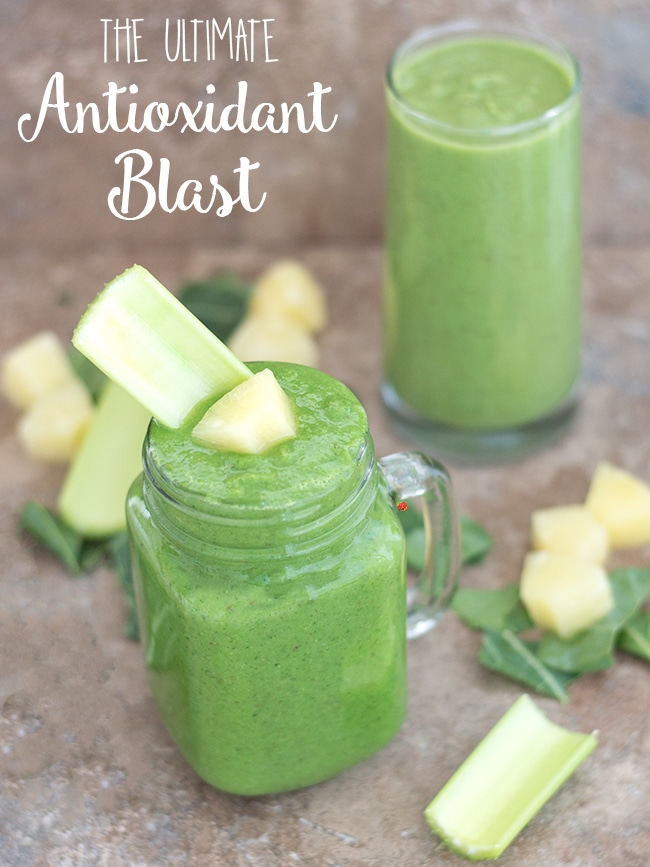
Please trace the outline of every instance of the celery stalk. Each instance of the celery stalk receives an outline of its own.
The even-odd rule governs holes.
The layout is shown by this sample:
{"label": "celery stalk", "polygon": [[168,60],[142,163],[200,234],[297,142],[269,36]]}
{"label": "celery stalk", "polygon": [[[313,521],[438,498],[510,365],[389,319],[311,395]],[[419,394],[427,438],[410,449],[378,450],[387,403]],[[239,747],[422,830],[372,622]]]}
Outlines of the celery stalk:
{"label": "celery stalk", "polygon": [[90,305],[80,320],[72,339],[73,345],[114,381],[118,383],[140,403],[162,424],[174,428],[179,427],[198,404],[209,397],[218,398],[252,375],[247,367],[175,297],[143,267],[134,265],[109,283]]}
{"label": "celery stalk", "polygon": [[534,815],[596,746],[596,735],[571,732],[549,721],[527,695],[522,695],[504,715],[443,787],[425,810],[426,819],[432,829],[450,849],[470,860],[496,859]]}
{"label": "celery stalk", "polygon": [[101,538],[125,529],[125,505],[128,489],[141,469],[142,444],[151,416],[146,410],[118,385],[109,381],[103,389],[95,415],[88,431],[68,470],[59,496],[58,507],[59,513],[66,523],[86,538]]}

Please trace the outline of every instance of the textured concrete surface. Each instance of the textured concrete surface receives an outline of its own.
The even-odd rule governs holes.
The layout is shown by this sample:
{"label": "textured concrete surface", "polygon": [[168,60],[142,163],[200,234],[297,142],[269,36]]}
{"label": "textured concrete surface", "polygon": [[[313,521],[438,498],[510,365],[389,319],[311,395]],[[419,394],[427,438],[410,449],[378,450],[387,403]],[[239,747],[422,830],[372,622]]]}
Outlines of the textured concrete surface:
{"label": "textured concrete surface", "polygon": [[[511,466],[470,469],[451,466],[462,509],[485,524],[497,541],[486,563],[463,574],[465,584],[495,588],[516,580],[528,543],[528,517],[534,508],[582,499],[595,464],[606,457],[650,480],[650,64],[650,4],[625,0],[326,0],[109,0],[99,5],[66,0],[0,0],[0,353],[45,326],[67,339],[83,308],[105,281],[138,260],[174,289],[183,279],[230,267],[251,278],[282,252],[297,252],[322,280],[329,296],[333,320],[321,340],[324,368],[349,384],[365,402],[379,454],[407,446],[388,428],[378,401],[384,112],[381,79],[392,48],[414,28],[465,16],[504,18],[547,31],[573,48],[583,67],[586,267],[585,393],[574,427],[556,446]],[[376,867],[461,864],[430,834],[421,812],[444,781],[521,692],[519,687],[480,668],[475,659],[480,639],[449,613],[433,633],[410,645],[410,706],[405,726],[383,753],[321,786],[287,795],[249,800],[225,796],[198,781],[167,737],[146,688],[141,648],[123,637],[124,607],[115,576],[106,570],[75,580],[19,534],[16,512],[29,497],[53,504],[63,471],[26,460],[14,439],[16,413],[0,405],[0,867],[162,867],[168,865],[258,867]],[[552,720],[577,730],[600,730],[600,745],[500,860],[509,867],[647,867],[650,856],[650,668],[623,656],[614,669],[574,683],[569,705],[538,699]],[[328,134],[192,136],[171,130],[161,135],[67,134],[51,116],[38,140],[26,144],[16,133],[19,116],[37,110],[46,82],[55,71],[63,72],[70,101],[98,102],[109,81],[138,84],[140,102],[202,99],[210,81],[229,97],[239,80],[247,80],[254,100],[301,101],[316,80],[330,87],[339,122]],[[226,219],[154,210],[145,220],[120,221],[106,208],[107,191],[120,180],[114,157],[135,146],[169,159],[176,179],[229,174],[242,153],[259,160],[268,202],[256,215],[235,213]],[[277,63],[167,62],[159,47],[165,19],[272,17]],[[102,63],[102,18],[141,18],[147,64]],[[650,565],[650,548],[621,554],[615,562]]]}
{"label": "textured concrete surface", "polygon": [[[449,613],[431,634],[409,645],[410,699],[407,721],[394,741],[380,754],[325,784],[283,796],[248,799],[226,796],[200,782],[169,741],[146,689],[140,646],[123,638],[124,608],[115,576],[106,570],[75,580],[19,535],[15,512],[28,497],[53,503],[61,473],[23,458],[13,435],[16,415],[3,405],[0,418],[0,858],[1,867],[211,865],[279,867],[460,865],[429,831],[421,813],[438,788],[521,692],[519,686],[481,669],[475,659],[479,638]],[[496,538],[496,547],[484,564],[463,573],[465,584],[495,588],[515,580],[528,544],[528,520],[532,508],[582,499],[596,462],[607,457],[650,480],[650,309],[647,279],[650,268],[650,248],[592,249],[588,252],[586,268],[586,371],[584,399],[574,427],[560,444],[514,465],[474,469],[451,467],[463,511],[484,522]],[[576,730],[600,730],[598,747],[498,862],[511,867],[646,867],[650,850],[650,667],[623,656],[611,670],[581,679],[571,687],[569,704],[535,699],[552,720]],[[3,315],[0,321],[0,346],[4,348],[47,324],[67,339],[78,315],[103,282],[137,258],[173,288],[181,279],[228,266],[253,277],[272,256],[195,247],[182,253],[115,247],[74,256],[52,256],[31,250],[4,258],[0,284]],[[386,426],[378,398],[380,249],[346,248],[304,250],[301,256],[324,282],[333,319],[322,339],[323,367],[350,384],[365,402],[380,454],[406,446]],[[617,562],[650,565],[650,548],[621,555]]]}

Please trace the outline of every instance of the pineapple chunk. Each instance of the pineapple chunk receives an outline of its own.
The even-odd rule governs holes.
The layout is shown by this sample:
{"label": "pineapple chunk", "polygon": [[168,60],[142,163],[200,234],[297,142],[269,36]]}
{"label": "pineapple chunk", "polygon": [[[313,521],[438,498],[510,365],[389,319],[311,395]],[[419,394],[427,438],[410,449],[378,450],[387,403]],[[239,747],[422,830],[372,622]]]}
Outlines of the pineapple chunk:
{"label": "pineapple chunk", "polygon": [[42,397],[75,379],[75,374],[62,344],[57,335],[50,331],[43,331],[24,341],[8,352],[4,358],[2,367],[1,390],[7,400],[19,409],[29,409]]}
{"label": "pineapple chunk", "polygon": [[602,566],[566,554],[538,551],[527,554],[521,575],[520,592],[521,598],[533,621],[543,628],[551,630],[563,638],[568,638],[602,618],[612,609],[614,601],[610,583]]}
{"label": "pineapple chunk", "polygon": [[609,542],[607,530],[584,505],[566,505],[537,510],[533,513],[531,518],[533,547],[538,550],[568,554],[602,565],[609,553]]}
{"label": "pineapple chunk", "polygon": [[313,337],[293,321],[282,317],[277,313],[247,315],[232,334],[227,345],[233,353],[244,362],[257,361],[274,361],[291,362],[313,367],[318,365],[318,350]]}
{"label": "pineapple chunk", "polygon": [[74,379],[58,389],[47,394],[43,397],[21,416],[17,428],[18,440],[26,453],[37,460],[57,462],[67,462],[73,457],[81,443],[93,417],[94,409],[88,391],[79,380]]}
{"label": "pineapple chunk", "polygon": [[313,334],[324,327],[327,316],[325,299],[323,291],[309,270],[297,261],[291,260],[282,260],[274,264],[263,273],[257,282],[249,302],[249,312],[253,314],[278,314],[293,321],[303,329]]}
{"label": "pineapple chunk", "polygon": [[297,428],[294,412],[289,399],[278,383],[272,371],[267,368],[259,372],[233,389],[212,405],[192,432],[192,437],[200,443],[214,448],[252,454],[260,454],[273,445],[295,436]]}
{"label": "pineapple chunk", "polygon": [[587,508],[607,529],[611,548],[633,547],[650,543],[650,487],[644,482],[630,473],[603,461],[597,468],[592,479],[585,503]]}

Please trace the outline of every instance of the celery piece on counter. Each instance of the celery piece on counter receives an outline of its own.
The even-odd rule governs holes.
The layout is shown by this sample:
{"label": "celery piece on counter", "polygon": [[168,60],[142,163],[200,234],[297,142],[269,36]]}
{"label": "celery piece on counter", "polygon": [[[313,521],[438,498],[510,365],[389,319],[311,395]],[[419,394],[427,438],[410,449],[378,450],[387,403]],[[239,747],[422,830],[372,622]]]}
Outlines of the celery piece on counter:
{"label": "celery piece on counter", "polygon": [[516,836],[597,745],[597,735],[572,732],[552,722],[538,709],[529,696],[524,694],[508,710],[443,787],[425,810],[425,818],[432,829],[451,850],[470,860],[492,860],[499,857]]}
{"label": "celery piece on counter", "polygon": [[118,385],[109,381],[102,392],[94,418],[86,435],[66,474],[58,499],[58,510],[65,523],[86,538],[100,538],[109,536],[125,528],[125,505],[128,489],[141,470],[141,454],[144,437],[151,415],[140,404]]}

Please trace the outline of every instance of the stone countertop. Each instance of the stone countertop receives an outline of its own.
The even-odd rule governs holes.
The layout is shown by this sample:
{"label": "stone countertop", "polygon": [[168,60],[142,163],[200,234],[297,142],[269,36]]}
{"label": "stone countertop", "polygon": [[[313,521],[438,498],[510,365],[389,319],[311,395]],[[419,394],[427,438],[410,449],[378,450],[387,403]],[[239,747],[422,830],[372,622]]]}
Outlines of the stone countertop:
{"label": "stone countertop", "polygon": [[[19,534],[16,511],[29,497],[53,504],[63,470],[33,463],[21,454],[13,432],[17,415],[4,404],[0,417],[0,542],[3,567],[0,579],[0,866],[9,867],[64,865],[260,865],[264,867],[459,864],[463,861],[440,846],[421,813],[442,784],[523,690],[517,685],[481,668],[475,660],[480,638],[448,613],[433,632],[409,645],[410,702],[407,720],[397,737],[380,754],[324,784],[290,794],[249,799],[227,796],[202,783],[179,755],[160,722],[146,686],[140,645],[123,637],[125,610],[116,578],[107,568],[76,580]],[[478,468],[450,467],[462,510],[485,524],[497,542],[484,564],[464,571],[462,581],[469,586],[498,587],[515,580],[528,545],[529,517],[533,508],[582,500],[597,461],[607,458],[650,480],[650,309],[646,274],[650,273],[650,248],[588,250],[587,254],[585,391],[579,414],[568,436],[552,447],[515,464]],[[579,731],[599,730],[599,747],[523,831],[498,862],[515,867],[617,865],[644,867],[650,853],[650,666],[622,655],[613,669],[581,678],[569,688],[569,704],[535,696],[536,703],[557,723]],[[273,257],[244,250],[127,250],[116,248],[63,260],[32,253],[5,257],[0,285],[4,315],[0,323],[1,351],[41,328],[52,327],[67,340],[84,306],[104,283],[137,258],[173,289],[184,279],[227,267],[254,277]],[[323,368],[349,383],[366,405],[379,455],[407,446],[387,427],[378,398],[380,371],[380,250],[338,247],[301,252],[328,291],[332,320],[321,340]],[[612,563],[650,565],[650,547],[620,554]]]}

